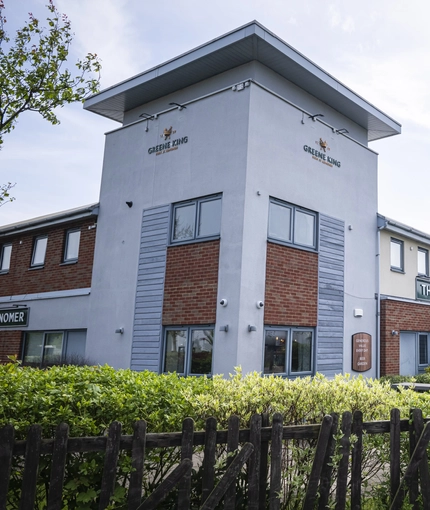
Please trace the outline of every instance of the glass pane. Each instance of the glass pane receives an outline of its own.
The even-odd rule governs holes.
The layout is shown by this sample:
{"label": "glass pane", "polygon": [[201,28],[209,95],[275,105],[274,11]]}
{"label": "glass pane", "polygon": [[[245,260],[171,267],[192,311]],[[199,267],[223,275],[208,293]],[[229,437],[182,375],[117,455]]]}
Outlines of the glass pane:
{"label": "glass pane", "polygon": [[401,263],[401,259],[402,243],[391,240],[391,267],[397,268],[401,269],[402,267]]}
{"label": "glass pane", "polygon": [[288,207],[273,203],[270,203],[269,220],[269,231],[268,236],[271,237],[286,241],[291,241],[291,209]]}
{"label": "glass pane", "polygon": [[25,338],[25,343],[24,360],[23,358],[24,363],[34,363],[40,365],[42,357],[43,341],[44,333],[40,332],[32,332],[30,333],[26,333]]}
{"label": "glass pane", "polygon": [[311,214],[306,213],[302,211],[296,210],[295,213],[294,238],[294,243],[306,246],[315,247],[315,216]]}
{"label": "glass pane", "polygon": [[420,334],[419,337],[419,364],[422,365],[427,365],[428,363],[428,342],[427,335],[425,334]]}
{"label": "glass pane", "polygon": [[291,372],[311,372],[312,341],[312,331],[293,331],[292,334],[291,359]]}
{"label": "glass pane", "polygon": [[70,331],[67,335],[67,343],[65,348],[64,359],[67,363],[76,364],[82,364],[85,362],[91,362],[85,359],[86,335],[86,331]]}
{"label": "glass pane", "polygon": [[80,240],[80,236],[81,232],[79,231],[68,232],[67,236],[66,249],[65,260],[74,260],[78,259],[79,248]]}
{"label": "glass pane", "polygon": [[418,250],[418,273],[422,275],[427,275],[427,264],[428,252],[423,250]]}
{"label": "glass pane", "polygon": [[286,373],[286,353],[287,331],[279,330],[267,330],[265,334],[265,343],[264,366],[264,373]]}
{"label": "glass pane", "polygon": [[44,263],[47,244],[48,237],[43,237],[45,238],[40,238],[35,241],[34,251],[32,265],[43,265]]}
{"label": "glass pane", "polygon": [[199,225],[198,232],[198,236],[202,237],[207,236],[216,235],[220,234],[221,214],[221,199],[201,202],[200,206]]}
{"label": "glass pane", "polygon": [[190,373],[195,374],[210,374],[212,371],[212,354],[214,334],[214,330],[192,330],[191,335],[191,346],[192,350],[191,357],[191,364]]}
{"label": "glass pane", "polygon": [[171,372],[184,373],[186,352],[187,334],[186,330],[172,330],[166,332],[166,344],[164,366],[164,372]]}
{"label": "glass pane", "polygon": [[174,225],[173,240],[185,240],[194,238],[195,214],[196,204],[194,203],[185,206],[175,207]]}
{"label": "glass pane", "polygon": [[62,347],[63,333],[47,333],[45,337],[43,364],[58,364],[61,362],[62,352]]}
{"label": "glass pane", "polygon": [[9,270],[10,266],[10,261],[12,249],[12,245],[5,245],[7,246],[3,246],[1,262],[1,266],[0,271],[5,271]]}

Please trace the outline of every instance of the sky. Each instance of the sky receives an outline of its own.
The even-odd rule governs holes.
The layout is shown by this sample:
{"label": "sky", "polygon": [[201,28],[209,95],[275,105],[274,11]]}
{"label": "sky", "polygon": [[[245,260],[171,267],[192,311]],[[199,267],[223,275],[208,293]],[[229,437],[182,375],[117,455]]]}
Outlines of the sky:
{"label": "sky", "polygon": [[[430,234],[430,31],[428,23],[430,8],[429,0],[363,0],[359,1],[283,0],[215,0],[209,2],[190,0],[54,0],[59,11],[68,15],[75,35],[69,54],[69,69],[88,52],[97,54],[102,62],[101,85],[103,89],[164,62],[255,19],[341,82],[402,125],[402,134],[371,143],[369,147],[378,153],[379,213]],[[0,226],[93,203],[98,201],[104,148],[104,133],[121,125],[84,110],[81,104],[66,105],[56,112],[62,124],[54,127],[34,112],[23,113],[14,131],[6,135],[0,155],[0,183],[11,182],[16,183],[12,194],[17,200],[0,207]],[[47,17],[46,0],[5,0],[8,35],[26,22],[30,11],[42,21]]]}

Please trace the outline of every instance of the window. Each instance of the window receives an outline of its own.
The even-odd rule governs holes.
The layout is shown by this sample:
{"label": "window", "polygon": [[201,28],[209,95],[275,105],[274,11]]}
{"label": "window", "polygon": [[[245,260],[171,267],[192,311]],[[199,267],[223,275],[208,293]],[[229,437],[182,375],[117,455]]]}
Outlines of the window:
{"label": "window", "polygon": [[10,268],[10,262],[12,250],[12,245],[3,245],[1,249],[0,258],[0,272],[8,272]]}
{"label": "window", "polygon": [[403,257],[403,241],[391,237],[390,249],[391,265],[391,269],[395,271],[399,271],[403,272],[404,267],[403,262],[404,258]]}
{"label": "window", "polygon": [[46,236],[42,236],[35,238],[34,243],[31,264],[32,267],[40,266],[44,266],[47,245],[48,237]]}
{"label": "window", "polygon": [[418,336],[419,348],[419,365],[428,365],[429,361],[428,354],[428,336],[429,335],[420,333]]}
{"label": "window", "polygon": [[264,363],[264,374],[277,374],[289,376],[304,375],[312,374],[313,368],[313,330],[311,329],[284,327],[266,327],[265,332]]}
{"label": "window", "polygon": [[214,197],[208,197],[187,202],[175,204],[173,208],[173,216],[171,240],[172,243],[192,241],[220,236],[221,214],[221,196]]}
{"label": "window", "polygon": [[38,366],[45,366],[58,364],[68,362],[66,363],[80,364],[83,362],[85,354],[86,331],[82,330],[64,331],[48,332],[38,331],[25,333],[23,355],[23,363],[27,365]]}
{"label": "window", "polygon": [[269,218],[268,237],[271,239],[307,248],[316,249],[317,214],[271,198],[269,208]]}
{"label": "window", "polygon": [[66,232],[66,239],[64,253],[64,262],[77,261],[78,259],[80,240],[80,234],[81,234],[80,230],[71,230]]}
{"label": "window", "polygon": [[163,368],[163,372],[174,372],[185,375],[196,375],[211,374],[212,370],[212,356],[214,333],[213,327],[204,328],[200,326],[192,326],[188,327],[172,327],[166,328],[165,333]]}
{"label": "window", "polygon": [[429,276],[429,260],[428,258],[429,254],[428,250],[422,248],[418,248],[418,274],[424,276]]}

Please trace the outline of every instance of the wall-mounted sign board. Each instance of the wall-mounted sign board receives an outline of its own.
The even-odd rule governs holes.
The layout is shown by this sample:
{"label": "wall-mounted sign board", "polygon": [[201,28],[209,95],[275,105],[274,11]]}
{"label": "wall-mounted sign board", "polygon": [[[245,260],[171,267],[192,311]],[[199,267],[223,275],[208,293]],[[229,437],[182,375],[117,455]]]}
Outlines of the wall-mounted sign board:
{"label": "wall-mounted sign board", "polygon": [[363,372],[371,369],[372,357],[371,355],[372,351],[372,338],[370,334],[361,332],[362,333],[357,333],[352,336],[352,370],[360,372]]}

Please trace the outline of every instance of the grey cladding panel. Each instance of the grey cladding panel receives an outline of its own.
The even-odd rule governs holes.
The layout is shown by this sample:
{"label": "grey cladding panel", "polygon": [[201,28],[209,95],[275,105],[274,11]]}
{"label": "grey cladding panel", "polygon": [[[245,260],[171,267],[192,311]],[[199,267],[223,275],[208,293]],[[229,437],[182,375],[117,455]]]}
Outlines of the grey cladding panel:
{"label": "grey cladding panel", "polygon": [[139,371],[148,370],[158,372],[160,363],[162,326],[162,311],[167,249],[169,231],[169,220],[170,206],[161,206],[143,212],[138,272],[136,292],[131,363],[131,369]]}
{"label": "grey cladding panel", "polygon": [[[344,231],[344,222],[324,215],[320,215],[320,227],[318,269],[319,276],[318,293],[318,332],[316,365],[318,372],[330,377],[337,373],[341,373],[343,369],[344,306],[344,258],[345,254]],[[335,343],[334,339],[343,339]]]}

